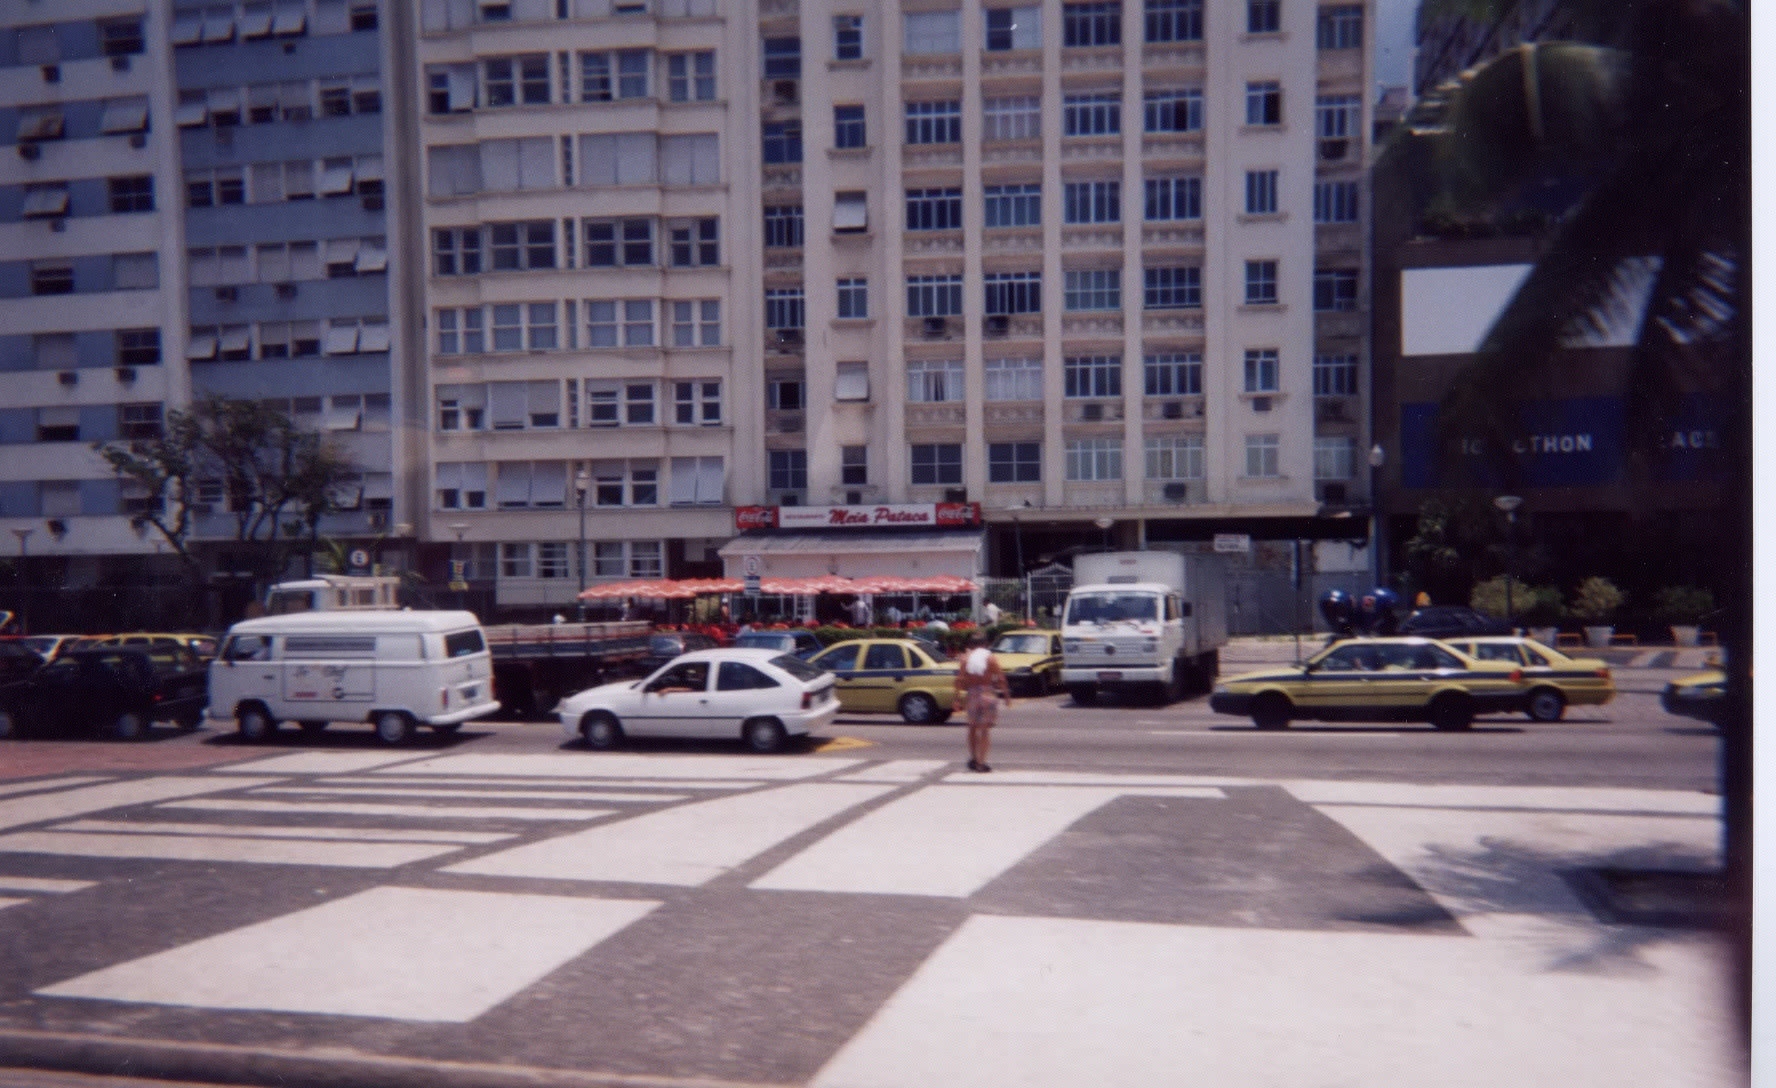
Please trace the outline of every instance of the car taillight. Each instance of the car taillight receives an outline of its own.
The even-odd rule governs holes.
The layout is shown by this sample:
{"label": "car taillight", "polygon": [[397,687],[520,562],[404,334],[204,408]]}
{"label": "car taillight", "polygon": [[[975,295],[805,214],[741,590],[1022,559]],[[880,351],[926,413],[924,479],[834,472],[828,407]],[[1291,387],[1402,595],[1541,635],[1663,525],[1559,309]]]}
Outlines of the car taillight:
{"label": "car taillight", "polygon": [[1608,680],[1611,676],[1611,670],[1608,666],[1598,668],[1595,672],[1596,676],[1601,679]]}
{"label": "car taillight", "polygon": [[815,705],[816,692],[812,691],[804,691],[802,695],[801,705],[801,709],[806,710],[812,709]]}
{"label": "car taillight", "polygon": [[1518,668],[1512,670],[1509,675],[1510,680],[1515,683],[1521,683],[1523,680],[1523,674],[1522,669]]}
{"label": "car taillight", "polygon": [[441,709],[448,709],[449,703],[449,688],[444,688],[440,690],[440,699]]}

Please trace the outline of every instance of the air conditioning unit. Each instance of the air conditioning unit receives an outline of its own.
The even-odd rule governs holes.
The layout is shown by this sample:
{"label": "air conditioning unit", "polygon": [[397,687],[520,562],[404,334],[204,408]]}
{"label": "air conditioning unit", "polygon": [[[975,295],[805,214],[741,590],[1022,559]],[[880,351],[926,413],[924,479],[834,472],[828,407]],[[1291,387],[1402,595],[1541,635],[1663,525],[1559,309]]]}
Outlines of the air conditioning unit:
{"label": "air conditioning unit", "polygon": [[27,141],[17,144],[17,153],[23,160],[34,161],[41,159],[42,150],[39,144]]}
{"label": "air conditioning unit", "polygon": [[1162,488],[1162,493],[1165,499],[1175,502],[1183,502],[1188,498],[1189,490],[1188,483],[1174,481],[1165,483]]}
{"label": "air conditioning unit", "polygon": [[946,488],[944,494],[944,501],[947,503],[964,503],[968,501],[968,493],[966,488]]}
{"label": "air conditioning unit", "polygon": [[798,81],[793,79],[779,79],[772,82],[772,95],[778,104],[794,104],[798,101],[799,95]]}
{"label": "air conditioning unit", "polygon": [[215,297],[218,301],[233,302],[238,300],[238,287],[230,285],[216,287],[214,291]]}
{"label": "air conditioning unit", "polygon": [[1270,412],[1272,409],[1272,398],[1268,396],[1253,397],[1252,403],[1252,407],[1255,412]]}
{"label": "air conditioning unit", "polygon": [[129,71],[131,66],[131,58],[127,55],[116,55],[111,57],[110,62],[111,67],[114,71],[123,72]]}
{"label": "air conditioning unit", "polygon": [[1182,419],[1184,415],[1184,406],[1182,401],[1167,401],[1162,404],[1162,418],[1170,420]]}
{"label": "air conditioning unit", "polygon": [[1327,422],[1343,422],[1348,421],[1345,405],[1341,400],[1331,399],[1321,399],[1316,406],[1316,417],[1318,421]]}
{"label": "air conditioning unit", "polygon": [[119,366],[115,368],[115,375],[118,382],[126,384],[133,383],[137,378],[136,369],[132,366]]}
{"label": "air conditioning unit", "polygon": [[1086,403],[1081,406],[1080,415],[1081,421],[1101,421],[1104,417],[1104,405],[1097,403]]}
{"label": "air conditioning unit", "polygon": [[1343,483],[1329,483],[1321,484],[1322,496],[1322,501],[1329,504],[1341,505],[1347,503],[1347,486]]}
{"label": "air conditioning unit", "polygon": [[129,135],[128,140],[128,144],[131,148],[138,149],[146,148],[146,134],[142,132],[134,132]]}
{"label": "air conditioning unit", "polygon": [[936,338],[943,337],[948,332],[948,321],[943,317],[928,316],[923,319],[923,335],[927,338]]}
{"label": "air conditioning unit", "polygon": [[803,417],[799,414],[789,414],[779,416],[777,430],[781,433],[799,433],[803,430],[804,424]]}
{"label": "air conditioning unit", "polygon": [[1319,155],[1322,160],[1335,161],[1344,159],[1349,149],[1349,140],[1345,138],[1324,138],[1319,141]]}
{"label": "air conditioning unit", "polygon": [[78,384],[79,376],[77,372],[72,370],[67,370],[59,372],[58,377],[59,383],[65,386],[73,386]]}
{"label": "air conditioning unit", "polygon": [[990,314],[985,317],[983,328],[984,334],[988,336],[1001,337],[1007,335],[1009,328],[1009,316],[1002,314]]}
{"label": "air conditioning unit", "polygon": [[47,64],[41,66],[41,77],[43,82],[52,84],[61,82],[61,71],[59,65],[55,64]]}
{"label": "air conditioning unit", "polygon": [[287,299],[294,298],[297,293],[297,284],[290,282],[276,283],[275,290],[276,296],[281,299]]}
{"label": "air conditioning unit", "polygon": [[362,197],[361,203],[364,210],[371,211],[381,211],[384,207],[384,198],[380,195],[367,195]]}

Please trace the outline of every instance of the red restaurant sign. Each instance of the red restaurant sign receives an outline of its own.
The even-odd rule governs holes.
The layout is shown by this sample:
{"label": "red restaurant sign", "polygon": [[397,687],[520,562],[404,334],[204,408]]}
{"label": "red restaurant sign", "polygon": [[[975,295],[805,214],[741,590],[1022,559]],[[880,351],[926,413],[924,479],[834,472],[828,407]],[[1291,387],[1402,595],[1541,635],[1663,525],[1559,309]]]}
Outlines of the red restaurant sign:
{"label": "red restaurant sign", "polygon": [[735,508],[736,531],[774,528],[783,529],[862,529],[886,527],[965,528],[978,527],[981,523],[980,504],[972,503],[891,504],[816,507],[812,506],[744,506]]}

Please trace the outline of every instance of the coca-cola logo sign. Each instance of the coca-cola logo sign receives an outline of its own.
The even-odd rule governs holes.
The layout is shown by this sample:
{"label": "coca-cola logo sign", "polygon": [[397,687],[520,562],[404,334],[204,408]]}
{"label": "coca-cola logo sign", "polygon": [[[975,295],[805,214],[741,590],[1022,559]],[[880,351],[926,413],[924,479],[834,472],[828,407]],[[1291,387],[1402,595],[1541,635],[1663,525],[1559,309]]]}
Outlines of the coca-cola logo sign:
{"label": "coca-cola logo sign", "polygon": [[773,506],[742,506],[735,509],[736,530],[742,531],[774,528],[777,523],[776,514],[778,508]]}

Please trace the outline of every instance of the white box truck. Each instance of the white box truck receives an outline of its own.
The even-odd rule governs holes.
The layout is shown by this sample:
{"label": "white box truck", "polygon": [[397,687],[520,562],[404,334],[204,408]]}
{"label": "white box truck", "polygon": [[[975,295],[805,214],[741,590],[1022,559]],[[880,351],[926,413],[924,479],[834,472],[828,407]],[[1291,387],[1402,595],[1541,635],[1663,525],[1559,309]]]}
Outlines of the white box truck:
{"label": "white box truck", "polygon": [[1191,691],[1209,691],[1219,670],[1219,649],[1227,642],[1225,566],[1221,556],[1155,550],[1083,554],[1074,559],[1074,584],[1066,600],[1062,621],[1063,649],[1062,681],[1078,705],[1091,705],[1102,691],[1154,693],[1169,701]]}

